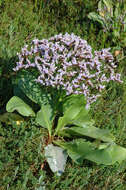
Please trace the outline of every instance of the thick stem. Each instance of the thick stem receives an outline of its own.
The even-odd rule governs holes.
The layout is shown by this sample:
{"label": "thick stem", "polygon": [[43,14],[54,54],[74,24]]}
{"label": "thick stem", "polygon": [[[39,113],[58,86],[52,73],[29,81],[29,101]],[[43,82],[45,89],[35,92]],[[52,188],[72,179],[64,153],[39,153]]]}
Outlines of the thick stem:
{"label": "thick stem", "polygon": [[53,136],[49,135],[48,136],[48,144],[51,144],[53,140]]}

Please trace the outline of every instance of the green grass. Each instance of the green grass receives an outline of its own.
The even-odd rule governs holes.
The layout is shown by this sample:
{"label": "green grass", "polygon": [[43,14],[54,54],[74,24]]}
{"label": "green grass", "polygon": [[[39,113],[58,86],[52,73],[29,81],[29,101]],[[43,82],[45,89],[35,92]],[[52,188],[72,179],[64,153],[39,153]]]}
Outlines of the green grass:
{"label": "green grass", "polygon": [[[92,11],[96,11],[97,7],[97,1],[85,1],[84,4],[82,0],[74,1],[69,1],[64,0],[61,4],[58,0],[47,1],[35,0],[37,1],[15,0],[1,0],[0,3],[0,113],[4,113],[6,103],[13,94],[13,86],[11,82],[14,75],[12,69],[17,59],[16,54],[25,43],[30,43],[33,38],[47,38],[55,34],[69,32],[69,33],[73,32],[78,35],[87,40],[90,45],[95,49],[100,49],[106,47],[111,47],[114,54],[114,49],[119,48],[123,51],[122,57],[126,55],[125,43],[123,43],[125,36],[124,34],[120,34],[122,40],[116,39],[114,43],[110,34],[104,33],[99,25],[88,20],[87,18],[87,14]],[[64,173],[60,178],[52,174],[45,161],[43,153],[43,148],[45,132],[40,128],[35,125],[33,120],[29,120],[20,126],[13,123],[10,124],[0,123],[0,172],[1,190],[39,190],[41,189],[52,190],[126,190],[126,160],[121,165],[117,164],[110,166],[97,165],[91,162],[85,160],[82,166],[80,166],[74,163],[69,159]],[[122,85],[110,83],[107,87],[101,98],[92,106],[91,113],[96,122],[96,126],[102,128],[108,128],[115,135],[117,144],[126,147],[126,76],[126,59],[124,59],[117,63],[118,67],[118,72],[121,72],[124,82]]]}

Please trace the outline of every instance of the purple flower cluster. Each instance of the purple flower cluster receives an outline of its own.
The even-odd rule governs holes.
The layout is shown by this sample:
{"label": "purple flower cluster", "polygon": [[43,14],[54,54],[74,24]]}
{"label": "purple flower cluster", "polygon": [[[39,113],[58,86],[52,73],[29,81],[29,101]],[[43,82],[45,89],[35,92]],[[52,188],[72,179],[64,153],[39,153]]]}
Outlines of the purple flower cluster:
{"label": "purple flower cluster", "polygon": [[87,104],[91,104],[92,102],[96,101],[97,97],[99,97],[101,92],[105,87],[106,83],[110,81],[116,81],[122,83],[120,79],[120,74],[116,73],[115,72],[116,65],[114,63],[112,54],[109,52],[110,48],[106,49],[102,49],[101,51],[95,51],[92,54],[92,49],[90,45],[88,45],[86,41],[78,36],[71,34],[66,33],[65,35],[61,34],[55,36],[47,39],[40,40],[36,39],[32,41],[32,46],[29,51],[27,44],[22,48],[21,53],[18,54],[19,60],[16,67],[15,66],[14,71],[17,71],[21,69],[36,68],[38,75],[37,82],[44,86],[48,86],[56,87],[57,89],[61,88],[66,91],[66,95],[75,94],[84,94],[87,99]]}

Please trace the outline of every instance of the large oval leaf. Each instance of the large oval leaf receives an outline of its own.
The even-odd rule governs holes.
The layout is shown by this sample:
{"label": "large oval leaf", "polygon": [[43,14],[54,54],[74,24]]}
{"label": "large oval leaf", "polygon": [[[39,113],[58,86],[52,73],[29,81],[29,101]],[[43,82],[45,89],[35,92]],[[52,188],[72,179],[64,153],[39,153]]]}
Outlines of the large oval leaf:
{"label": "large oval leaf", "polygon": [[81,107],[81,106],[85,107],[86,103],[86,100],[83,94],[77,95],[73,94],[69,96],[68,96],[65,98],[64,99],[62,103],[63,113],[67,112],[68,109],[72,107],[77,107],[77,106]]}
{"label": "large oval leaf", "polygon": [[49,133],[51,137],[52,127],[54,116],[54,112],[52,111],[54,111],[51,106],[52,105],[46,104],[48,105],[42,105],[40,111],[37,112],[36,118],[36,122],[43,127],[47,128],[49,132]]}
{"label": "large oval leaf", "polygon": [[68,142],[64,143],[60,141],[58,142],[54,142],[58,145],[67,150],[69,156],[77,163],[82,163],[83,159],[87,159],[91,161],[98,163],[96,164],[101,164],[110,165],[115,163],[116,162],[120,162],[126,159],[126,149],[117,145],[114,143],[109,144],[103,148],[101,150],[101,146],[105,144],[104,143],[102,144],[97,148],[92,144],[94,143],[84,141],[83,139],[78,139],[71,142]]}
{"label": "large oval leaf", "polygon": [[25,116],[35,116],[35,114],[31,107],[24,102],[23,100],[16,96],[13,96],[8,102],[6,106],[6,109],[8,112],[12,112],[16,110],[17,111],[22,115]]}
{"label": "large oval leaf", "polygon": [[66,136],[86,136],[90,137],[106,142],[113,142],[115,139],[113,135],[108,131],[110,130],[100,129],[93,126],[91,126],[91,123],[87,124],[89,123],[85,124],[84,123],[84,127],[78,127],[76,126],[64,129],[65,130],[61,131],[61,135]]}
{"label": "large oval leaf", "polygon": [[49,145],[45,147],[45,155],[48,163],[51,169],[55,174],[56,171],[57,175],[59,175],[60,176],[64,171],[67,159],[67,154],[65,150],[60,147],[56,146],[52,145],[54,144],[49,144]]}
{"label": "large oval leaf", "polygon": [[24,71],[19,75],[18,80],[18,85],[20,89],[24,92],[26,96],[32,100],[34,102],[40,105],[46,104],[50,102],[51,100],[51,96],[47,93],[46,89],[42,88],[42,86],[35,81],[36,78],[35,77],[32,73],[25,71]]}
{"label": "large oval leaf", "polygon": [[73,95],[69,97],[64,101],[63,106],[63,113],[64,113],[63,117],[60,117],[58,121],[58,124],[56,129],[56,133],[60,133],[58,132],[63,129],[66,126],[64,125],[72,124],[74,119],[75,119],[80,112],[84,113],[83,114],[83,115],[87,115],[89,110],[85,108],[86,103],[85,98],[83,95]]}
{"label": "large oval leaf", "polygon": [[87,109],[82,108],[75,118],[72,120],[72,124],[76,125],[76,126],[68,128],[67,126],[67,128],[63,128],[63,130],[59,132],[62,136],[62,133],[65,137],[65,135],[68,136],[68,134],[76,136],[87,136],[101,140],[105,142],[113,142],[115,139],[113,135],[108,131],[110,130],[100,129],[93,126],[94,124],[94,120],[92,120],[90,116],[86,110]]}

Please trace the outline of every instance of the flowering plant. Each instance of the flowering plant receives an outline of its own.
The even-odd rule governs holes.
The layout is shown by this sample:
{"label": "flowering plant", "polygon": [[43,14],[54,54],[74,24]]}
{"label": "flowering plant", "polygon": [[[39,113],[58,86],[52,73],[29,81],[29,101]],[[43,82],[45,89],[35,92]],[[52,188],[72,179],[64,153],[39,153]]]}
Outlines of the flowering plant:
{"label": "flowering plant", "polygon": [[118,1],[114,4],[115,3],[111,0],[100,0],[98,3],[98,13],[92,12],[88,14],[88,18],[95,21],[99,22],[102,26],[105,32],[107,31],[112,33],[115,38],[120,37],[120,33],[123,32],[125,33],[126,31],[126,5],[124,4],[120,1]]}
{"label": "flowering plant", "polygon": [[[112,80],[122,83],[119,74],[115,72],[116,65],[114,64],[112,55],[109,51],[109,49],[103,49],[100,51],[96,51],[92,52],[92,48],[88,45],[86,41],[75,35],[66,33],[65,35],[60,34],[50,38],[41,40],[36,39],[32,41],[33,46],[29,49],[26,45],[18,55],[19,59],[15,68],[14,71],[21,71],[17,75],[16,84],[19,90],[15,92],[15,96],[11,98],[7,104],[6,108],[8,112],[18,111],[22,115],[35,117],[36,124],[37,124],[48,130],[47,142],[45,146],[45,155],[52,171],[57,173],[59,175],[64,171],[66,160],[68,155],[77,163],[82,163],[83,159],[87,159],[95,162],[99,164],[105,164],[107,165],[115,163],[116,161],[120,162],[126,158],[126,149],[119,146],[114,143],[114,138],[108,130],[101,129],[94,127],[94,123],[89,114],[89,105],[96,100],[107,83]],[[29,106],[26,99],[22,95],[23,93],[34,102],[40,106],[40,110],[36,112]],[[90,139],[87,141],[87,136]],[[67,136],[67,141],[65,140]]]}
{"label": "flowering plant", "polygon": [[87,44],[87,42],[79,37],[73,34],[70,35],[66,33],[65,35],[60,34],[50,38],[49,40],[45,39],[41,40],[36,39],[32,41],[33,45],[29,51],[27,44],[18,55],[19,61],[14,69],[16,71],[23,69],[33,68],[37,71],[38,75],[36,81],[43,86],[50,87],[50,86],[58,89],[60,88],[66,91],[66,95],[75,94],[84,94],[87,100],[87,104],[90,104],[95,101],[100,96],[100,92],[105,88],[105,84],[109,82],[110,80],[115,81],[122,82],[120,79],[120,74],[114,72],[114,68],[117,66],[113,62],[113,55],[109,52],[110,48],[106,49],[102,49],[101,51],[94,51],[94,55],[93,55],[91,46]]}

